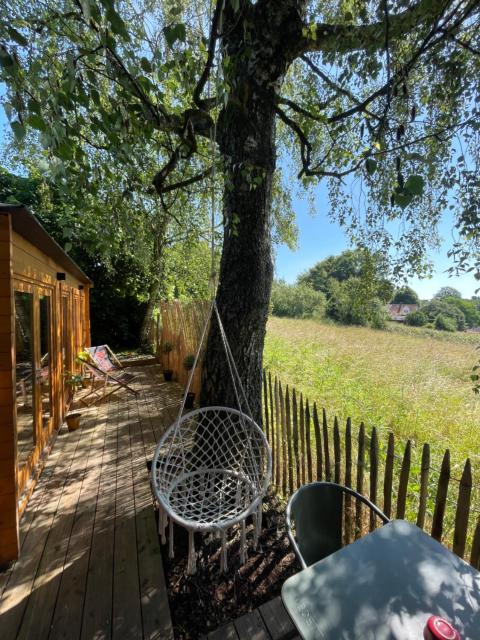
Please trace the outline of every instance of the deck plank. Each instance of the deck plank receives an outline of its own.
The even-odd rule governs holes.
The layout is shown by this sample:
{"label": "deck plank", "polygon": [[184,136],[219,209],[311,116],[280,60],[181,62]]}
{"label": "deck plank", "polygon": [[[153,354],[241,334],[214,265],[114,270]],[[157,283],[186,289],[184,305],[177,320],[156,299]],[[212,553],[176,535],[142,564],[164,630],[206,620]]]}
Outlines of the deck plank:
{"label": "deck plank", "polygon": [[83,479],[87,469],[90,452],[96,424],[96,414],[91,419],[78,445],[70,471],[71,481],[67,482],[60,498],[54,520],[48,536],[22,622],[18,635],[18,639],[43,638],[48,637],[65,562],[66,554],[79,498]]}
{"label": "deck plank", "polygon": [[77,511],[70,538],[67,551],[67,565],[62,574],[60,586],[49,638],[55,640],[76,638],[80,637],[84,601],[85,587],[87,579],[91,541],[93,531],[102,463],[105,450],[105,440],[108,410],[106,407],[100,415],[94,440],[92,444],[93,454],[89,459],[88,470],[82,484]]}
{"label": "deck plank", "polygon": [[67,434],[62,427],[20,524],[22,548],[21,556],[9,571],[0,576],[0,589],[3,593],[0,603],[0,639],[31,638],[38,640],[58,640],[144,638],[151,640],[174,640],[146,461],[152,457],[158,439],[176,416],[179,404],[179,385],[165,383],[160,379],[158,366],[148,366],[133,370],[136,375],[133,385],[139,391],[138,396],[122,391],[109,397],[106,402],[81,410],[86,417],[79,431]]}
{"label": "deck plank", "polygon": [[271,637],[258,610],[256,610],[242,616],[234,621],[234,624],[240,640],[271,640]]}
{"label": "deck plank", "polygon": [[266,626],[273,640],[288,640],[294,637],[298,632],[284,605],[279,595],[278,597],[260,606],[259,611]]}
{"label": "deck plank", "polygon": [[239,636],[233,623],[229,623],[208,634],[208,640],[239,640]]}
{"label": "deck plank", "polygon": [[57,511],[64,487],[68,483],[70,467],[72,466],[76,450],[83,433],[83,428],[69,435],[64,447],[62,459],[53,478],[51,478],[42,508],[36,514],[31,527],[25,539],[20,558],[16,562],[5,589],[3,593],[0,605],[0,617],[3,635],[8,638],[16,638],[20,627],[47,539]]}

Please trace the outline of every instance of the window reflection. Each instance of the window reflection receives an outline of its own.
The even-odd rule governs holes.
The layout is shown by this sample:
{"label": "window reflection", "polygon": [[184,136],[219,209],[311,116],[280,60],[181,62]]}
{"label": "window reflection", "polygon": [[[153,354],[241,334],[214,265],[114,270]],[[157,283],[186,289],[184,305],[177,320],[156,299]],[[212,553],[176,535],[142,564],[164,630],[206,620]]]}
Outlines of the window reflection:
{"label": "window reflection", "polygon": [[34,413],[34,364],[33,341],[33,294],[15,291],[15,332],[16,354],[16,395],[17,417],[17,442],[18,462],[19,466],[25,463],[35,444]]}
{"label": "window reflection", "polygon": [[42,417],[43,426],[46,426],[51,416],[51,334],[51,300],[50,296],[41,295],[39,299],[40,305],[40,369],[38,379],[40,390]]}

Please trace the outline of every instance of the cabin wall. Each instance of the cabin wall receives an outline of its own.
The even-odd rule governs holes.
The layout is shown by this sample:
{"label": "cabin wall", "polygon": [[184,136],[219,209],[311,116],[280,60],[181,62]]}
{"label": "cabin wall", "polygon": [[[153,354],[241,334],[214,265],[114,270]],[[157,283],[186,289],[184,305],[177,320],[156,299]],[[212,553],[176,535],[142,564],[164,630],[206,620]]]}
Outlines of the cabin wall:
{"label": "cabin wall", "polygon": [[[64,372],[80,370],[74,358],[82,348],[90,345],[90,333],[88,284],[80,281],[49,257],[12,230],[10,214],[0,214],[0,566],[18,556],[18,523],[43,467],[58,430],[64,419],[70,394],[69,389],[64,383]],[[15,300],[23,318],[19,330],[23,353],[21,362],[16,359]],[[57,278],[59,273],[65,273],[64,281]]]}
{"label": "cabin wall", "polygon": [[9,561],[17,557],[19,549],[17,497],[17,479],[14,376],[15,367],[14,362],[14,315],[12,291],[12,250],[11,237],[12,233],[10,215],[0,214],[0,567],[7,565]]}

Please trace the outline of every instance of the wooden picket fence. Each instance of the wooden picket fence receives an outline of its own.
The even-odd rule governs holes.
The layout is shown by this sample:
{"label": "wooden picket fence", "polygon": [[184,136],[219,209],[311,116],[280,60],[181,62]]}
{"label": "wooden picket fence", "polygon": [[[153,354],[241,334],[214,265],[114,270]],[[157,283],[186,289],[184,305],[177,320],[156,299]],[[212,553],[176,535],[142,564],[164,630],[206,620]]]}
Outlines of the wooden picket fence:
{"label": "wooden picket fence", "polygon": [[[155,334],[157,356],[164,369],[173,369],[173,379],[185,386],[188,379],[189,371],[184,368],[184,359],[196,353],[210,305],[209,301],[182,302],[174,299],[174,301],[160,302],[158,318]],[[201,362],[195,370],[191,390],[198,395],[200,389],[201,373]],[[173,350],[166,355],[163,351],[163,345],[167,342],[173,346]]]}
{"label": "wooden picket fence", "polygon": [[[325,410],[319,408],[294,389],[283,385],[279,379],[264,371],[263,378],[263,427],[271,447],[273,464],[272,484],[279,493],[287,497],[303,484],[317,480],[326,480],[344,484],[367,496],[382,509],[389,518],[406,518],[446,545],[476,568],[480,568],[480,487],[474,485],[470,460],[464,462],[460,479],[453,475],[449,449],[444,452],[440,468],[435,467],[436,453],[429,444],[424,444],[419,456],[411,440],[404,443],[397,442],[393,433],[380,437],[375,427],[368,434],[363,423],[355,430],[349,417],[344,428],[337,418],[329,419]],[[348,542],[366,531],[375,529],[377,523],[373,513],[367,523],[364,519],[364,509],[358,504],[354,510],[347,497],[345,507],[345,537]]]}

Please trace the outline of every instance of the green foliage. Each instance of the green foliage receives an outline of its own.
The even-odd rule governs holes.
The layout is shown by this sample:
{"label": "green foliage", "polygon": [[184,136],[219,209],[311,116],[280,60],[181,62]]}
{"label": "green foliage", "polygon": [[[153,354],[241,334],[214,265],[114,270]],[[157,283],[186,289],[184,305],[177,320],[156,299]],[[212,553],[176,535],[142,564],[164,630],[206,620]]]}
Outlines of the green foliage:
{"label": "green foliage", "polygon": [[480,326],[480,306],[477,301],[464,299],[457,297],[443,297],[442,300],[449,305],[456,308],[464,314],[465,318],[465,322],[468,327],[475,327]]}
{"label": "green foliage", "polygon": [[462,297],[461,293],[453,287],[445,286],[440,289],[434,296],[434,299],[440,300],[446,298],[457,298],[461,299]]}
{"label": "green foliage", "polygon": [[195,354],[189,354],[184,358],[183,365],[186,370],[191,370],[193,367],[195,363]]}
{"label": "green foliage", "polygon": [[336,321],[347,324],[371,325],[377,327],[383,327],[387,317],[382,306],[392,297],[394,287],[386,277],[386,270],[384,262],[379,255],[374,255],[363,249],[344,251],[340,256],[331,256],[317,264],[299,278],[299,283],[310,286],[315,290],[324,293],[327,299],[327,315]]}
{"label": "green foliage", "polygon": [[448,331],[452,332],[456,331],[458,327],[456,322],[454,318],[441,313],[436,316],[435,321],[435,328],[438,330]]}
{"label": "green foliage", "polygon": [[304,318],[314,318],[319,319],[325,317],[326,299],[324,294],[314,290],[305,284],[288,284],[283,281],[274,281],[272,286],[271,301],[271,310],[273,315],[281,317]]}
{"label": "green foliage", "polygon": [[405,320],[405,324],[410,326],[421,327],[426,325],[428,321],[428,317],[422,310],[418,310],[413,312],[412,312],[406,316]]}
{"label": "green foliage", "polygon": [[453,326],[453,329],[448,328],[443,330],[456,330],[463,331],[465,328],[465,315],[457,306],[450,304],[444,299],[440,299],[434,298],[428,303],[422,306],[421,310],[427,317],[429,322],[433,322],[436,328],[443,328],[436,325],[436,320],[439,315],[443,316],[439,323],[444,325],[444,319],[448,319],[451,321],[446,323],[449,327]]}
{"label": "green foliage", "polygon": [[393,299],[390,301],[394,304],[419,304],[419,298],[416,292],[409,286],[405,286],[396,290]]}

